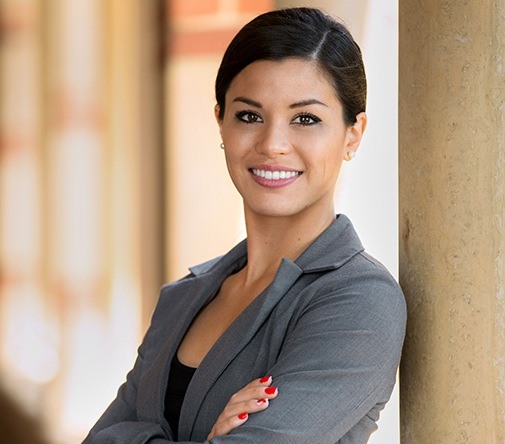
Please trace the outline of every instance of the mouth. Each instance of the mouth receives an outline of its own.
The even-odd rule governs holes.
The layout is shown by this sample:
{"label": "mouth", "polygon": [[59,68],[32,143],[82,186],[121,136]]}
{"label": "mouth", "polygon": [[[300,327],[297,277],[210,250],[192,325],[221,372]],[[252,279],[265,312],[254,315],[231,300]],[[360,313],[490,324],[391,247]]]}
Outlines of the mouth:
{"label": "mouth", "polygon": [[290,179],[303,173],[299,171],[279,170],[266,170],[253,168],[249,170],[255,176],[269,180],[273,180]]}
{"label": "mouth", "polygon": [[286,167],[269,165],[260,165],[248,169],[254,181],[259,185],[263,187],[274,189],[280,188],[291,184],[298,180],[298,179],[303,173],[302,171],[292,170]]}

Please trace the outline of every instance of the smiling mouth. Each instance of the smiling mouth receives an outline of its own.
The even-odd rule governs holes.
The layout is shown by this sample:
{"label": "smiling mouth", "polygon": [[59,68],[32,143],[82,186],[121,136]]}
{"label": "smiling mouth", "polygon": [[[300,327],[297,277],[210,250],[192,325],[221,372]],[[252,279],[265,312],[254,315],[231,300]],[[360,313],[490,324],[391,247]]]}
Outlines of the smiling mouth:
{"label": "smiling mouth", "polygon": [[251,172],[256,176],[269,180],[274,180],[289,179],[302,174],[302,172],[298,171],[274,171],[259,169],[250,169]]}

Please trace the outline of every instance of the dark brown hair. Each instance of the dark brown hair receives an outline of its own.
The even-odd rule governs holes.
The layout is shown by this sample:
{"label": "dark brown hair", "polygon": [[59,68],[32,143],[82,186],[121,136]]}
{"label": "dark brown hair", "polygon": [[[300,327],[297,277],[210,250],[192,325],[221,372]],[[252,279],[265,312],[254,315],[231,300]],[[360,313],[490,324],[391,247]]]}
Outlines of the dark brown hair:
{"label": "dark brown hair", "polygon": [[225,110],[225,96],[235,76],[248,65],[259,60],[282,60],[288,58],[297,58],[316,62],[332,81],[337,96],[343,107],[345,124],[350,125],[355,123],[357,114],[366,110],[366,79],[361,51],[346,27],[341,23],[316,8],[291,8],[268,12],[258,16],[242,28],[230,43],[223,57],[217,76],[215,86],[216,99],[219,106],[219,117],[223,119]]}

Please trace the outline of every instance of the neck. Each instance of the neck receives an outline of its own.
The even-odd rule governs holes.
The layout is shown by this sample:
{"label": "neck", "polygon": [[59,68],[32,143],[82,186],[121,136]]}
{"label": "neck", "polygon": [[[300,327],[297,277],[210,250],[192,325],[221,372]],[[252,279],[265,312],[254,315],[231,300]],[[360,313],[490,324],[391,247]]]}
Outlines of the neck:
{"label": "neck", "polygon": [[335,216],[333,206],[330,206],[324,214],[319,213],[311,215],[300,214],[295,216],[281,217],[262,216],[252,212],[245,208],[245,216],[247,232],[248,264],[244,270],[246,283],[263,279],[272,280],[282,258],[288,258],[294,261],[333,221]]}

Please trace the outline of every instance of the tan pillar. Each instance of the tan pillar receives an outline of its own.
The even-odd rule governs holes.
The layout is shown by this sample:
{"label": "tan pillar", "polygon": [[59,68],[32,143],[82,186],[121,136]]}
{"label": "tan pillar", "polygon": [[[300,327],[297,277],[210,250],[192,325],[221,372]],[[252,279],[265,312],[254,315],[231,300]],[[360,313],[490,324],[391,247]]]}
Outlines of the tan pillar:
{"label": "tan pillar", "polygon": [[488,0],[469,1],[401,0],[400,5],[400,88],[399,124],[400,132],[400,281],[407,297],[409,312],[408,330],[401,367],[401,422],[402,444],[504,443],[505,439],[505,127],[504,111],[505,91],[505,3]]}

